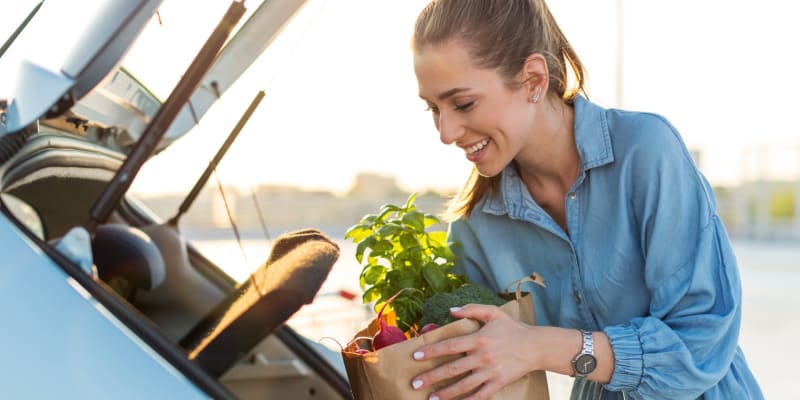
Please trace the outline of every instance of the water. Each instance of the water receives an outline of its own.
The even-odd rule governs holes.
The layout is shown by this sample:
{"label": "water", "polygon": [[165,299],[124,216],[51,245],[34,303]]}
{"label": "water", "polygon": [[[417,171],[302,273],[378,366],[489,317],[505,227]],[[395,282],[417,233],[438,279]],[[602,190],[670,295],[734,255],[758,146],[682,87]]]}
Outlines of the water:
{"label": "water", "polygon": [[[740,343],[767,399],[781,399],[800,398],[800,386],[794,382],[795,360],[800,359],[800,349],[797,345],[796,333],[800,331],[800,300],[796,295],[800,281],[800,245],[794,243],[734,241],[734,247],[739,263],[743,289],[743,312]],[[289,323],[301,333],[313,339],[330,338],[320,342],[333,349],[338,349],[336,342],[345,343],[375,314],[360,302],[360,290],[357,279],[361,270],[354,257],[355,244],[340,241],[341,256],[321,289],[316,302],[301,309]],[[204,240],[192,242],[239,281],[246,279],[250,271],[266,258],[269,252],[269,244],[264,240],[243,240],[244,256],[235,240]],[[548,373],[551,399],[568,399],[571,378]],[[339,296],[340,289],[356,294],[356,299],[349,300]]]}

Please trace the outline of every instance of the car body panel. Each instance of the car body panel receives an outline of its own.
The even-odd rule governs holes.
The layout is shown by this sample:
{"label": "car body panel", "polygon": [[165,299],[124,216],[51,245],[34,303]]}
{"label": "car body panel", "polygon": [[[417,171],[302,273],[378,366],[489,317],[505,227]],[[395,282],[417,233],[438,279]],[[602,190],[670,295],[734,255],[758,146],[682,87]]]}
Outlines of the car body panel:
{"label": "car body panel", "polygon": [[[162,0],[105,0],[86,7],[76,7],[68,2],[45,2],[22,33],[16,39],[2,59],[9,64],[4,71],[22,75],[28,79],[15,79],[16,84],[9,98],[9,116],[4,127],[0,127],[0,134],[20,131],[45,114],[55,115],[63,113],[105,78],[119,62],[155,11]],[[46,74],[42,70],[48,70],[52,79],[60,84],[42,92],[40,83],[34,77]],[[76,30],[73,35],[65,35],[60,45],[55,45],[51,35],[62,30]],[[75,24],[74,20],[83,20],[86,24]]]}
{"label": "car body panel", "polygon": [[21,61],[17,75],[17,94],[15,94],[6,114],[5,124],[0,124],[0,135],[18,131],[35,121],[48,110],[50,106],[74,85],[74,80],[60,73],[50,70],[39,65],[28,61]]}
{"label": "car body panel", "polygon": [[0,292],[5,300],[0,303],[0,312],[4,317],[0,336],[2,365],[3,398],[151,399],[162,398],[196,399],[208,397],[159,355],[153,351],[69,276],[3,215],[0,219],[0,238],[4,251],[4,264],[0,271]]}

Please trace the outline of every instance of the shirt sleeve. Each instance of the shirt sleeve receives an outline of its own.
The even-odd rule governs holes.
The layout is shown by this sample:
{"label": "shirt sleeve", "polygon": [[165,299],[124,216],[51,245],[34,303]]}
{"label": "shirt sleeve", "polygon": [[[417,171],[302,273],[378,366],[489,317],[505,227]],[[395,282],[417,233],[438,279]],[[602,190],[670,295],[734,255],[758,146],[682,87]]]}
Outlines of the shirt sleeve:
{"label": "shirt sleeve", "polygon": [[649,315],[632,319],[623,325],[609,326],[604,329],[610,340],[615,359],[614,373],[606,389],[627,392],[635,399],[654,399],[697,398],[722,379],[729,370],[737,349],[741,312],[741,288],[737,264],[723,224],[716,215],[712,190],[694,165],[678,135],[667,125],[670,135],[661,135],[640,155],[633,197],[645,265],[645,283],[651,296]]}

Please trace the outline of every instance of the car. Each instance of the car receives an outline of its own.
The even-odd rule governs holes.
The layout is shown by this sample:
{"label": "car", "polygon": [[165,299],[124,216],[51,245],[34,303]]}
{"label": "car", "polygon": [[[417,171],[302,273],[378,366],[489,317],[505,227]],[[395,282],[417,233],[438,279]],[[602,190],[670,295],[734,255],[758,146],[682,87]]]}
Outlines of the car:
{"label": "car", "polygon": [[[340,355],[308,339],[284,323],[302,306],[313,301],[338,255],[338,248],[319,230],[296,231],[275,240],[271,257],[244,282],[238,283],[194,247],[177,228],[177,217],[156,215],[128,192],[140,167],[177,140],[190,140],[193,126],[269,45],[302,6],[305,0],[272,0],[253,5],[233,1],[166,99],[162,101],[121,63],[149,23],[160,17],[161,0],[100,0],[78,8],[70,2],[40,1],[32,6],[0,50],[0,68],[3,84],[11,86],[0,105],[0,241],[4,253],[0,265],[0,310],[5,317],[0,335],[3,398],[158,399],[229,398],[256,399],[352,399]],[[183,205],[188,207],[213,166],[209,166]]]}

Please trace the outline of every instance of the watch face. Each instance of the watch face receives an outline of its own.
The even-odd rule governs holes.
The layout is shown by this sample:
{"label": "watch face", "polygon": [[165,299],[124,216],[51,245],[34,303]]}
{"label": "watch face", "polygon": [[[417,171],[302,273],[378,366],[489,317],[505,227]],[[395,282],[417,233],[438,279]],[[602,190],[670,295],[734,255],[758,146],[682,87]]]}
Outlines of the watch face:
{"label": "watch face", "polygon": [[593,355],[587,354],[581,354],[575,361],[575,368],[577,373],[581,375],[587,375],[594,371],[597,365],[596,359]]}

